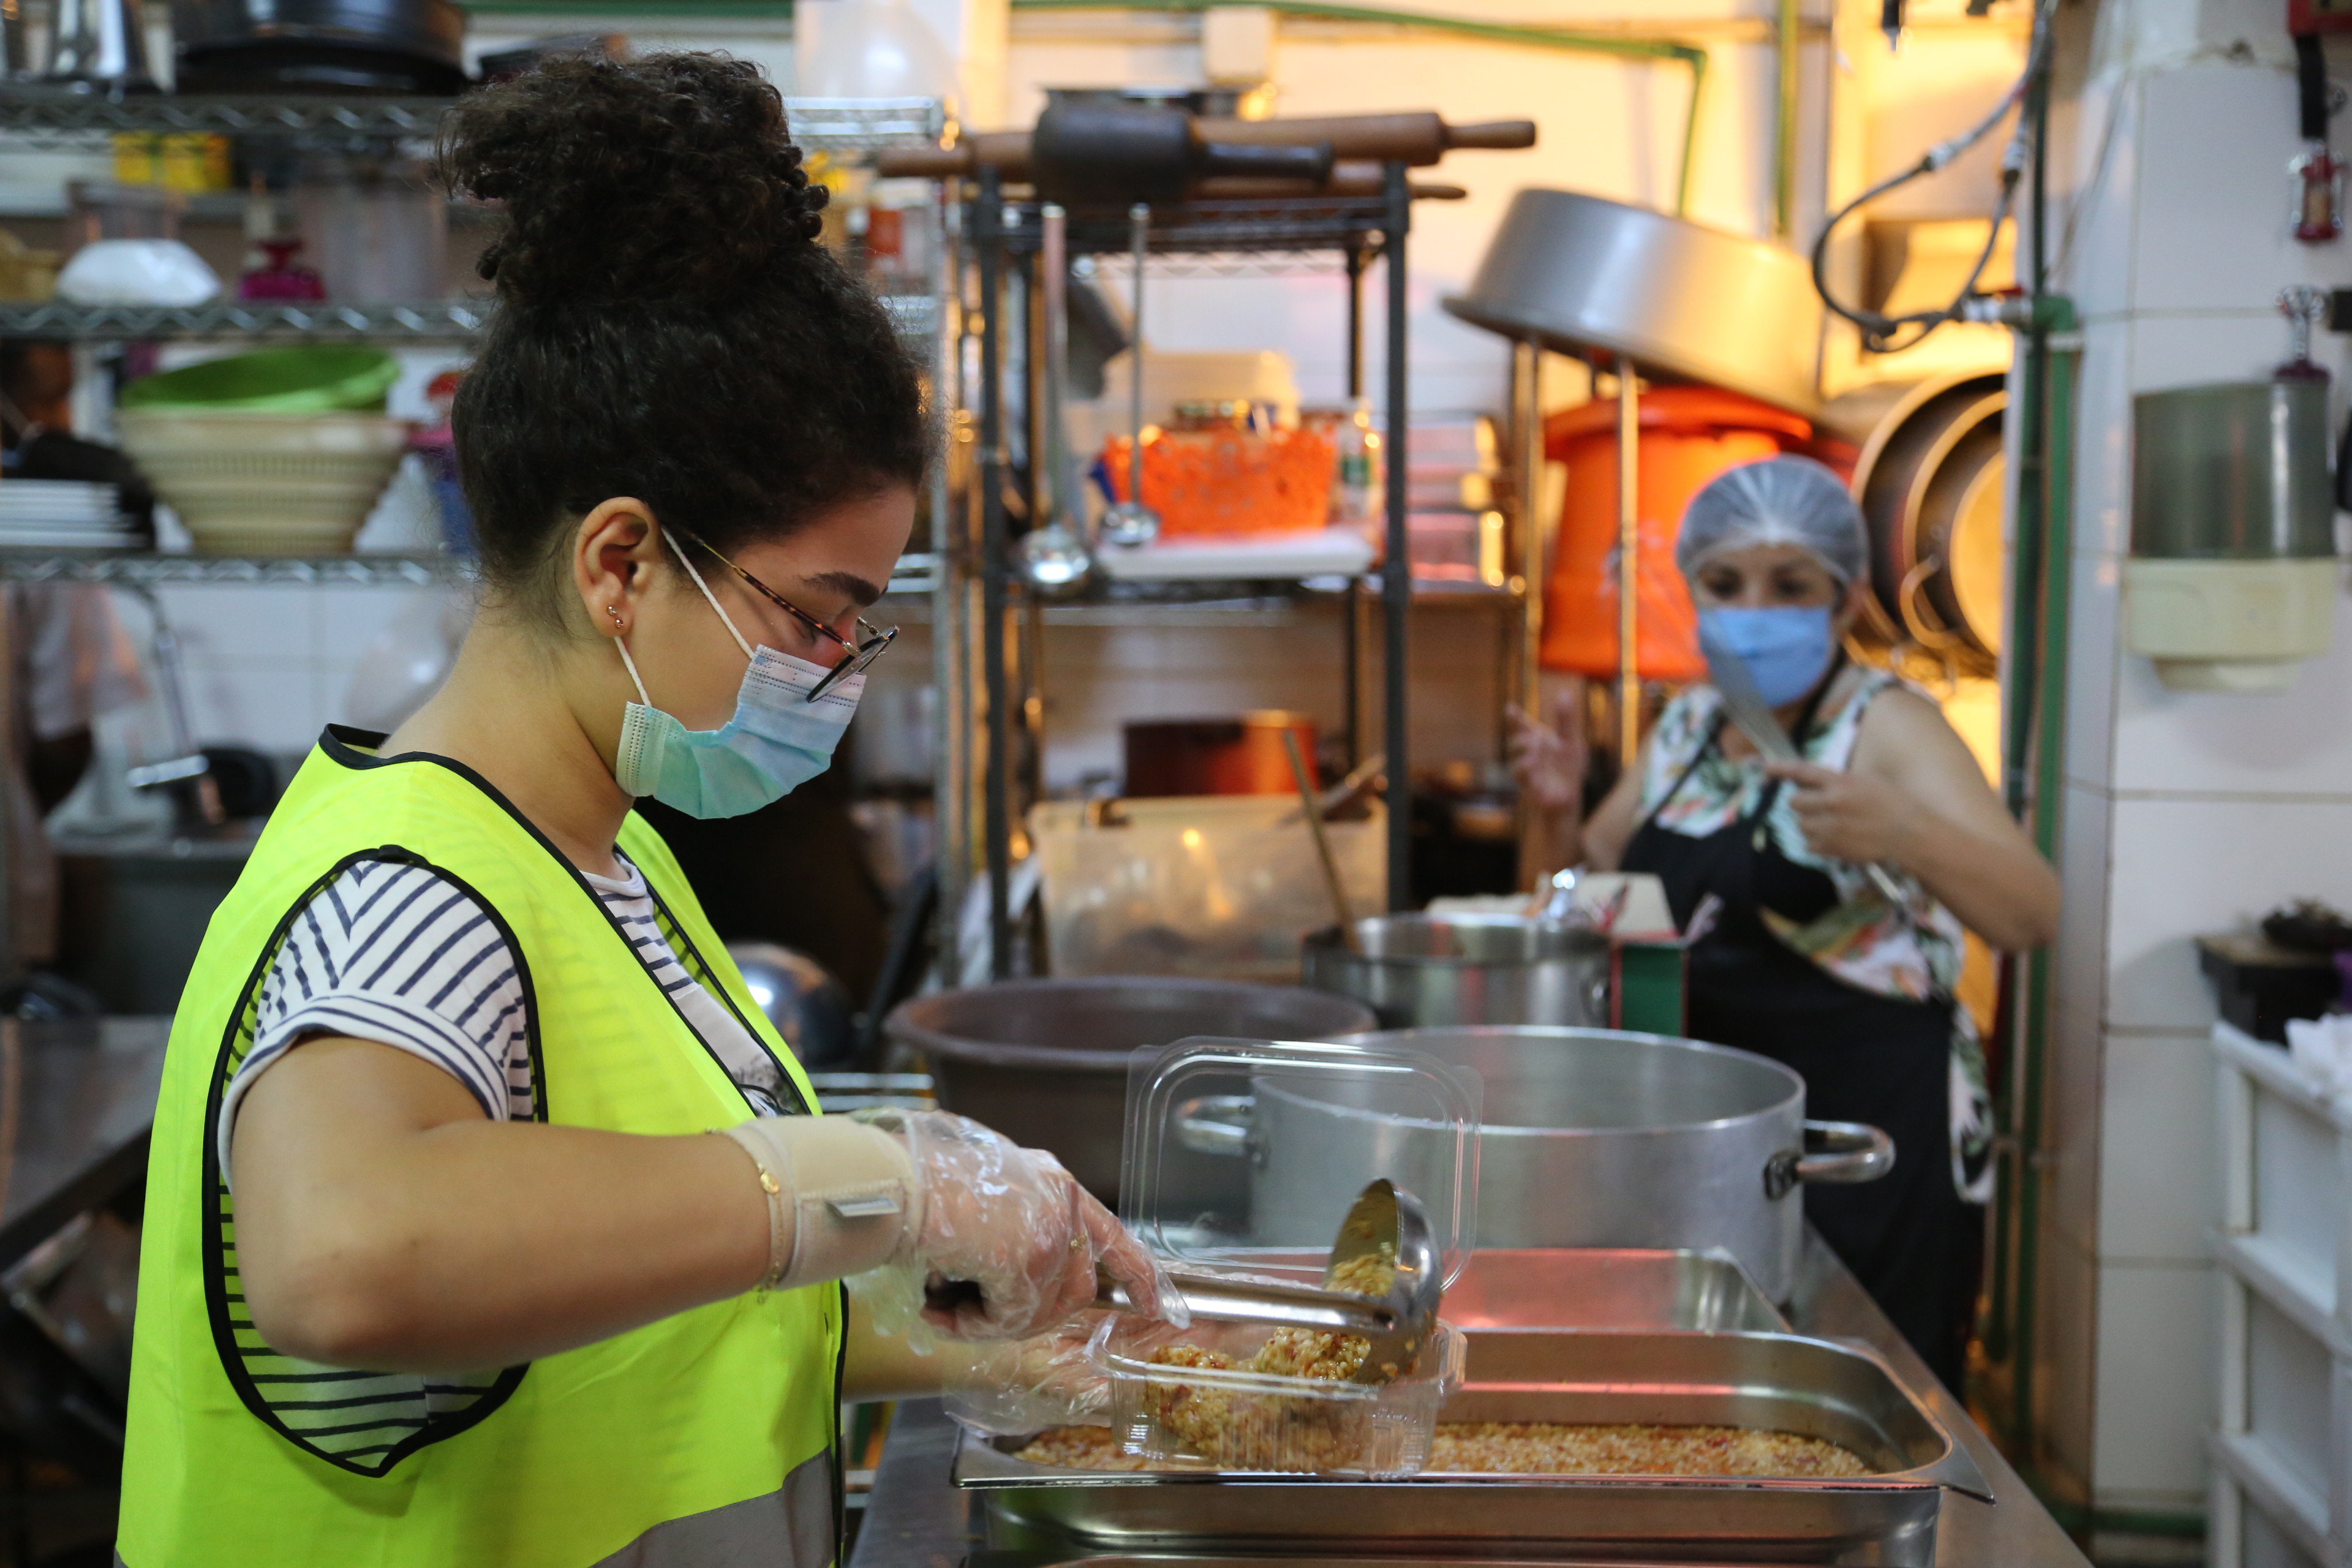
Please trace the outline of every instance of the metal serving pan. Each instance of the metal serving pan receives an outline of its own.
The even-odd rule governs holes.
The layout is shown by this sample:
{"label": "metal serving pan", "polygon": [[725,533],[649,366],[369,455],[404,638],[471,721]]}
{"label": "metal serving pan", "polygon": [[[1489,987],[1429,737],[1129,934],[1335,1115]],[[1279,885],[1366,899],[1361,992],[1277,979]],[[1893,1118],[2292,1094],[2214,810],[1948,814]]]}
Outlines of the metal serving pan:
{"label": "metal serving pan", "polygon": [[1143,1474],[1076,1472],[1014,1459],[1021,1439],[963,1439],[953,1469],[955,1484],[984,1492],[992,1545],[1060,1539],[1117,1552],[1226,1551],[1397,1558],[1565,1559],[1683,1558],[1696,1562],[1807,1563],[1924,1568],[1932,1563],[1942,1495],[1947,1487],[1990,1500],[1990,1488],[1966,1451],[1869,1348],[1790,1335],[1481,1330],[1470,1333],[1468,1383],[1444,1407],[1442,1419],[1732,1425],[1822,1436],[1851,1447],[1881,1472],[1857,1479],[1430,1475],[1387,1482],[1207,1472]]}

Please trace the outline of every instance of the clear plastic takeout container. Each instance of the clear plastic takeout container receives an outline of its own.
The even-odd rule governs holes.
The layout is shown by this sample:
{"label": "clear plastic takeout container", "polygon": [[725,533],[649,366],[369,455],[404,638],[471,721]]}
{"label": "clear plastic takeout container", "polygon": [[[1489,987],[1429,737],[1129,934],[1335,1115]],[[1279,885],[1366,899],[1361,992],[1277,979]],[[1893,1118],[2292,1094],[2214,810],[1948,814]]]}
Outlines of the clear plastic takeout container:
{"label": "clear plastic takeout container", "polygon": [[[1191,1272],[1319,1285],[1341,1223],[1366,1185],[1383,1179],[1420,1202],[1445,1285],[1459,1278],[1475,1241],[1483,1087],[1475,1073],[1403,1047],[1195,1037],[1136,1052],[1131,1060],[1121,1191],[1122,1219],[1167,1263]],[[1134,1319],[1116,1324],[1097,1350],[1114,1389],[1114,1427],[1129,1453],[1229,1469],[1382,1476],[1411,1474],[1425,1465],[1440,1405],[1462,1378],[1463,1340],[1443,1324],[1412,1369],[1383,1385],[1352,1382],[1349,1336],[1257,1325],[1201,1324],[1183,1333]]]}
{"label": "clear plastic takeout container", "polygon": [[1250,1370],[1261,1346],[1313,1332],[1254,1325],[1201,1326],[1176,1337],[1188,1365],[1170,1360],[1169,1334],[1140,1330],[1112,1333],[1098,1353],[1112,1389],[1111,1426],[1126,1451],[1173,1465],[1203,1465],[1223,1471],[1290,1472],[1384,1479],[1415,1474],[1428,1462],[1441,1405],[1462,1384],[1464,1336],[1442,1322],[1412,1371],[1381,1386],[1329,1378]]}
{"label": "clear plastic takeout container", "polygon": [[1121,1218],[1160,1257],[1181,1267],[1318,1283],[1340,1224],[1365,1185],[1383,1178],[1420,1201],[1448,1286],[1460,1277],[1475,1241],[1483,1087],[1475,1072],[1404,1047],[1195,1037],[1137,1051],[1130,1059],[1120,1194]]}

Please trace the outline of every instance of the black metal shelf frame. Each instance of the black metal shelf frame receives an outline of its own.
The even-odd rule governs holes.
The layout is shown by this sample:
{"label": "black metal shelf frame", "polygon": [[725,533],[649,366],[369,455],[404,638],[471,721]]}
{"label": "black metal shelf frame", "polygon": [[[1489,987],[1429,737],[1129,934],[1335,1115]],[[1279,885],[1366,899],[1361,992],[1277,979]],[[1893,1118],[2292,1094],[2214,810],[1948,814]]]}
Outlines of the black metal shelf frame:
{"label": "black metal shelf frame", "polygon": [[[287,94],[250,95],[115,94],[33,84],[0,84],[0,136],[20,150],[70,150],[87,147],[118,132],[205,132],[246,136],[356,136],[411,142],[429,142],[455,99]],[[937,141],[946,127],[943,107],[931,99],[844,100],[787,97],[784,103],[794,142],[807,152],[853,152]]]}
{"label": "black metal shelf frame", "polygon": [[[484,298],[435,301],[358,304],[320,303],[293,304],[223,300],[185,307],[80,305],[60,300],[0,302],[0,336],[108,342],[236,338],[380,341],[457,343],[471,340],[488,321],[492,303]],[[890,293],[879,297],[901,334],[913,342],[928,342],[937,331],[940,313],[937,300],[925,293]]]}
{"label": "black metal shelf frame", "polygon": [[[1379,197],[1197,203],[1154,215],[1147,247],[1161,270],[1190,276],[1237,277],[1296,271],[1301,256],[1336,253],[1349,278],[1349,393],[1363,395],[1363,279],[1371,258],[1385,259],[1385,559],[1379,576],[1384,630],[1382,668],[1389,905],[1402,910],[1409,896],[1410,811],[1407,721],[1408,621],[1412,597],[1407,546],[1408,310],[1406,253],[1412,216],[1407,167],[1391,163]],[[983,816],[992,974],[1001,980],[1012,975],[1015,934],[1010,904],[1013,730],[1005,641],[1014,571],[1003,489],[1013,470],[1005,434],[1003,299],[1008,265],[1034,266],[1044,235],[1034,202],[1006,203],[999,173],[983,168],[966,210],[979,290],[982,642],[987,729]],[[1077,210],[1070,214],[1066,235],[1070,256],[1124,256],[1131,245],[1126,213]],[[1358,616],[1344,616],[1349,731],[1355,724]]]}
{"label": "black metal shelf frame", "polygon": [[[420,585],[473,581],[478,574],[473,557],[445,554],[359,553],[331,556],[247,556],[162,552],[44,550],[0,545],[0,582],[105,584],[139,587],[208,584],[244,585]],[[910,552],[898,558],[885,593],[925,596],[937,587],[940,560],[932,552]]]}

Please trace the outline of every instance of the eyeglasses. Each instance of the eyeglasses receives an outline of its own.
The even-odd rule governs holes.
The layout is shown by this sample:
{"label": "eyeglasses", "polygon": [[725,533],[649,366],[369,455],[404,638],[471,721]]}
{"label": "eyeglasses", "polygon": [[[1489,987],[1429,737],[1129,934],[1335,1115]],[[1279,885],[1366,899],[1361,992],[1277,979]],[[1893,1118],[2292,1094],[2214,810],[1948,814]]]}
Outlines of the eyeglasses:
{"label": "eyeglasses", "polygon": [[878,628],[860,616],[856,622],[862,637],[855,643],[834,630],[832,626],[791,603],[688,530],[672,525],[672,531],[708,552],[749,586],[793,617],[816,637],[839,646],[845,655],[805,696],[804,701],[814,702],[837,684],[867,670],[896,638],[899,627]]}

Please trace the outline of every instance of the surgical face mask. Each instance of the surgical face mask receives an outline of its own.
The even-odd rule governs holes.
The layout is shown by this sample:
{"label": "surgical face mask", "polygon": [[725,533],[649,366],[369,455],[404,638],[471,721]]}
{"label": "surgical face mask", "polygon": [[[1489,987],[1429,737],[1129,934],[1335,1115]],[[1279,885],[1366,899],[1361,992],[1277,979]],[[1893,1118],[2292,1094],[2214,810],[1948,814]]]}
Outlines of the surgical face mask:
{"label": "surgical face mask", "polygon": [[1706,607],[1698,612],[1708,631],[1741,658],[1764,701],[1776,708],[1796,702],[1809,694],[1829,669],[1836,647],[1832,608],[1821,606]]}
{"label": "surgical face mask", "polygon": [[677,719],[652,706],[624,640],[615,642],[641,700],[627,704],[614,765],[615,781],[632,796],[650,795],[688,815],[705,819],[740,816],[765,806],[826,769],[866,684],[862,673],[835,685],[812,703],[806,695],[830,672],[824,667],[762,646],[754,649],[743,637],[673,538],[670,547],[750,661],[731,718],[717,731],[688,731]]}

